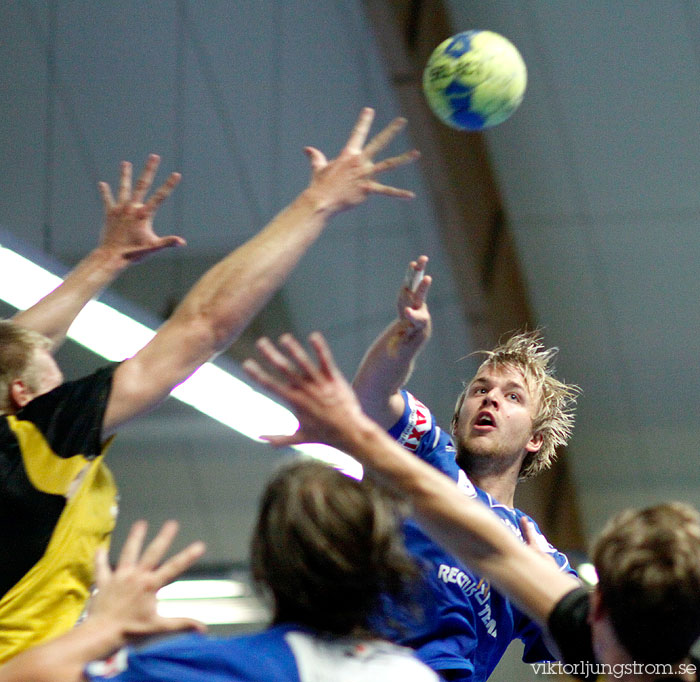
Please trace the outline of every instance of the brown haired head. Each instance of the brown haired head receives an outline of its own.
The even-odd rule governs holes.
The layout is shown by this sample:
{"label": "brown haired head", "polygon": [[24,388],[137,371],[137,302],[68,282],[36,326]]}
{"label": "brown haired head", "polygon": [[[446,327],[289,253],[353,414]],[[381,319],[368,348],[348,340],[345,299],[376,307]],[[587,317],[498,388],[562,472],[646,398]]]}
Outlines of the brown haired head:
{"label": "brown haired head", "polygon": [[9,320],[0,320],[0,414],[7,414],[13,412],[13,406],[10,397],[10,387],[15,379],[21,379],[34,388],[39,380],[32,371],[31,361],[36,349],[50,349],[52,344],[48,338],[32,330],[26,329]]}
{"label": "brown haired head", "polygon": [[598,589],[603,607],[607,612],[620,642],[636,660],[652,663],[677,663],[687,656],[692,643],[700,636],[700,514],[689,505],[673,502],[639,510],[626,510],[610,520],[596,541],[592,553],[599,579]]}
{"label": "brown haired head", "polygon": [[410,586],[418,574],[416,566],[403,545],[401,526],[403,518],[396,503],[367,478],[361,482],[348,477],[327,465],[313,460],[299,460],[283,468],[269,483],[263,495],[259,516],[252,540],[251,564],[254,581],[272,596],[274,604],[274,623],[293,622],[308,626],[320,632],[339,636],[369,634],[380,610],[382,594],[405,600]]}
{"label": "brown haired head", "polygon": [[[553,364],[558,348],[545,348],[540,331],[534,330],[514,334],[492,350],[476,352],[487,357],[478,369],[489,368],[498,370],[506,368],[518,370],[522,375],[537,408],[533,418],[533,433],[541,433],[542,444],[538,451],[528,454],[522,464],[519,475],[520,480],[532,477],[551,466],[556,457],[556,449],[566,444],[572,433],[574,422],[573,409],[580,389],[574,385],[568,385],[555,378]],[[455,433],[462,405],[471,385],[467,384],[457,400],[450,428]]]}

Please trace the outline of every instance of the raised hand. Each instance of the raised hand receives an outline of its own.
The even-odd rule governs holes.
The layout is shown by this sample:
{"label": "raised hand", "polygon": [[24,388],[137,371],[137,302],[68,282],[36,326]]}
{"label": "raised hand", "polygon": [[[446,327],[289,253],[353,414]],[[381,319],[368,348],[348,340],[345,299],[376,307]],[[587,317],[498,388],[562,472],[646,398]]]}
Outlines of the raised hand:
{"label": "raised hand", "polygon": [[165,561],[163,559],[178,531],[178,524],[173,521],[166,522],[155,537],[142,552],[143,543],[147,532],[147,524],[141,520],[132,526],[115,569],[110,569],[106,550],[98,553],[96,559],[96,580],[97,592],[89,606],[89,619],[101,620],[113,627],[117,627],[125,639],[138,636],[191,629],[202,631],[206,629],[202,623],[188,618],[165,618],[158,615],[156,594],[159,589],[173,580],[201,557],[205,550],[204,543],[198,542],[194,543]]}
{"label": "raised hand", "polygon": [[424,274],[428,260],[427,256],[421,255],[418,259],[409,263],[405,279],[400,289],[397,302],[398,316],[401,321],[401,336],[406,338],[396,340],[406,340],[418,334],[426,339],[430,336],[432,328],[431,318],[426,300],[432,281],[430,276]]}
{"label": "raised hand", "polygon": [[128,262],[136,262],[150,254],[165,248],[184,245],[186,240],[174,235],[160,237],[153,231],[153,220],[157,210],[164,200],[170,195],[181,179],[180,173],[171,173],[166,182],[157,189],[146,202],[145,198],[153,182],[161,158],[154,154],[150,154],[133,190],[132,187],[132,164],[126,161],[121,163],[120,183],[116,202],[109,185],[105,182],[97,183],[105,209],[105,221],[101,236],[100,247],[115,253]]}
{"label": "raised hand", "polygon": [[345,146],[337,158],[328,161],[322,152],[312,147],[304,148],[311,162],[312,178],[308,191],[312,195],[331,213],[337,213],[362,203],[371,193],[407,199],[414,198],[414,192],[382,184],[375,179],[378,174],[411,162],[419,157],[419,151],[413,150],[375,163],[374,158],[406,125],[406,119],[396,118],[392,122],[365,145],[374,116],[374,109],[364,107]]}
{"label": "raised hand", "polygon": [[299,430],[293,435],[268,435],[262,437],[276,447],[311,442],[324,443],[342,449],[347,449],[349,437],[355,435],[357,426],[367,420],[351,387],[337,367],[325,339],[320,333],[314,333],[308,338],[316,356],[316,361],[312,360],[296,339],[288,334],[281,336],[278,348],[268,338],[262,338],[255,344],[262,358],[262,364],[249,358],[242,365],[249,376],[290,405],[300,423]]}

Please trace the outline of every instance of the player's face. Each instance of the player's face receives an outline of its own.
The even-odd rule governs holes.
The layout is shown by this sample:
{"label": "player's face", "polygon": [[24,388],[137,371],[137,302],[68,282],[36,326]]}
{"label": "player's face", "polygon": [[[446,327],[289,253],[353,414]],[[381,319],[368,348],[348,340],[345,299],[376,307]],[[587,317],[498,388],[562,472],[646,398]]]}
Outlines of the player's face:
{"label": "player's face", "polygon": [[32,399],[49,392],[63,383],[64,378],[62,373],[52,355],[46,349],[36,349],[32,363],[33,374],[36,379],[36,384],[32,387],[31,398]]}
{"label": "player's face", "polygon": [[482,367],[471,382],[461,408],[455,434],[460,457],[497,457],[515,460],[529,452],[536,452],[542,444],[539,434],[533,434],[533,420],[538,402],[531,394],[522,373],[517,369],[508,367],[500,368]]}

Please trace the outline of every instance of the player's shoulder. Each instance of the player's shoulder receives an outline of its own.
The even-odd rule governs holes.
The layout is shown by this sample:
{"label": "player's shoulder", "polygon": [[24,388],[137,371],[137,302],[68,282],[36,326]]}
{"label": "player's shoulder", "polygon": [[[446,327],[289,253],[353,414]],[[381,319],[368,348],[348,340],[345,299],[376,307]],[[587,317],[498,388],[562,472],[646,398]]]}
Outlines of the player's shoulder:
{"label": "player's shoulder", "polygon": [[437,427],[432,414],[429,408],[412,394],[402,389],[401,394],[404,400],[404,411],[400,418],[389,431],[390,435],[408,450],[415,452],[428,440],[428,445],[432,447],[437,444],[433,433]]}
{"label": "player's shoulder", "polygon": [[112,680],[116,682],[132,682],[137,679],[141,682],[159,682],[172,678],[175,673],[181,681],[201,679],[204,674],[213,682],[221,682],[228,679],[246,680],[253,682],[259,680],[296,681],[296,666],[292,652],[285,640],[286,628],[273,628],[258,632],[233,636],[227,638],[213,637],[196,633],[169,638],[139,650],[124,649],[105,661],[93,662],[86,667],[85,676],[92,681]]}
{"label": "player's shoulder", "polygon": [[438,676],[416,657],[412,650],[383,640],[367,640],[327,638],[308,632],[300,632],[290,631],[285,634],[285,638],[293,652],[301,682],[319,679],[332,679],[338,682],[361,682],[365,680],[384,680],[388,682],[438,682]]}
{"label": "player's shoulder", "polygon": [[527,519],[534,531],[535,542],[539,550],[552,556],[562,571],[567,572],[575,576],[578,575],[572,567],[566,554],[557,549],[547,538],[540,528],[535,520],[524,512],[518,509],[514,509],[516,516],[516,524],[518,528],[517,534],[522,538],[522,533],[520,529],[521,518]]}

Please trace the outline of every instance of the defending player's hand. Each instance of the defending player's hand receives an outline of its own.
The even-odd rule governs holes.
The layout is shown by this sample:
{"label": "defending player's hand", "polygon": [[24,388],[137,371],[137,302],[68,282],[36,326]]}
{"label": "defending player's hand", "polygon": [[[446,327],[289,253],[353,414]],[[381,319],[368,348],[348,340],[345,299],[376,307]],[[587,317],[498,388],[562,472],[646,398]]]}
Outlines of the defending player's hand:
{"label": "defending player's hand", "polygon": [[550,559],[553,565],[560,569],[554,557],[542,547],[540,543],[544,540],[544,537],[538,534],[535,529],[533,522],[523,515],[520,519],[519,524],[522,537],[524,543],[542,555]]}
{"label": "defending player's hand", "polygon": [[288,334],[281,336],[278,348],[267,338],[260,339],[256,346],[262,358],[261,363],[248,358],[242,365],[249,376],[283,400],[291,407],[300,423],[298,431],[292,435],[267,435],[262,437],[276,447],[312,442],[324,443],[342,449],[347,449],[347,445],[359,426],[369,419],[364,413],[353,390],[336,365],[326,341],[320,333],[314,333],[308,338],[316,356],[315,362],[295,338]]}
{"label": "defending player's hand", "polygon": [[406,119],[396,118],[370,141],[365,145],[374,116],[374,110],[370,108],[363,108],[346,144],[337,158],[329,161],[321,151],[313,147],[306,147],[305,151],[311,161],[312,177],[307,193],[331,214],[343,211],[364,202],[370,194],[380,194],[400,198],[409,199],[414,197],[414,192],[379,183],[375,177],[386,171],[412,162],[420,156],[419,151],[413,150],[375,163],[374,158],[406,125]]}
{"label": "defending player's hand", "polygon": [[174,190],[181,178],[180,173],[171,173],[163,185],[156,190],[147,201],[145,199],[154,179],[161,158],[154,154],[150,154],[133,190],[132,187],[132,164],[126,161],[121,163],[119,192],[115,202],[109,185],[104,181],[97,184],[103,200],[105,212],[105,221],[101,237],[100,247],[114,253],[128,263],[139,261],[151,254],[166,248],[185,245],[185,239],[174,235],[160,237],[154,232],[153,222],[157,209]]}
{"label": "defending player's hand", "polygon": [[97,592],[90,604],[88,617],[94,621],[102,621],[110,628],[116,628],[125,641],[133,637],[192,629],[202,631],[206,629],[203,623],[189,618],[165,618],[157,614],[156,594],[159,589],[173,580],[201,557],[205,550],[204,543],[195,542],[165,561],[163,559],[178,531],[178,524],[173,521],[166,522],[152,541],[141,552],[148,525],[141,520],[132,526],[115,569],[110,569],[106,550],[101,550],[96,557],[96,580]]}

